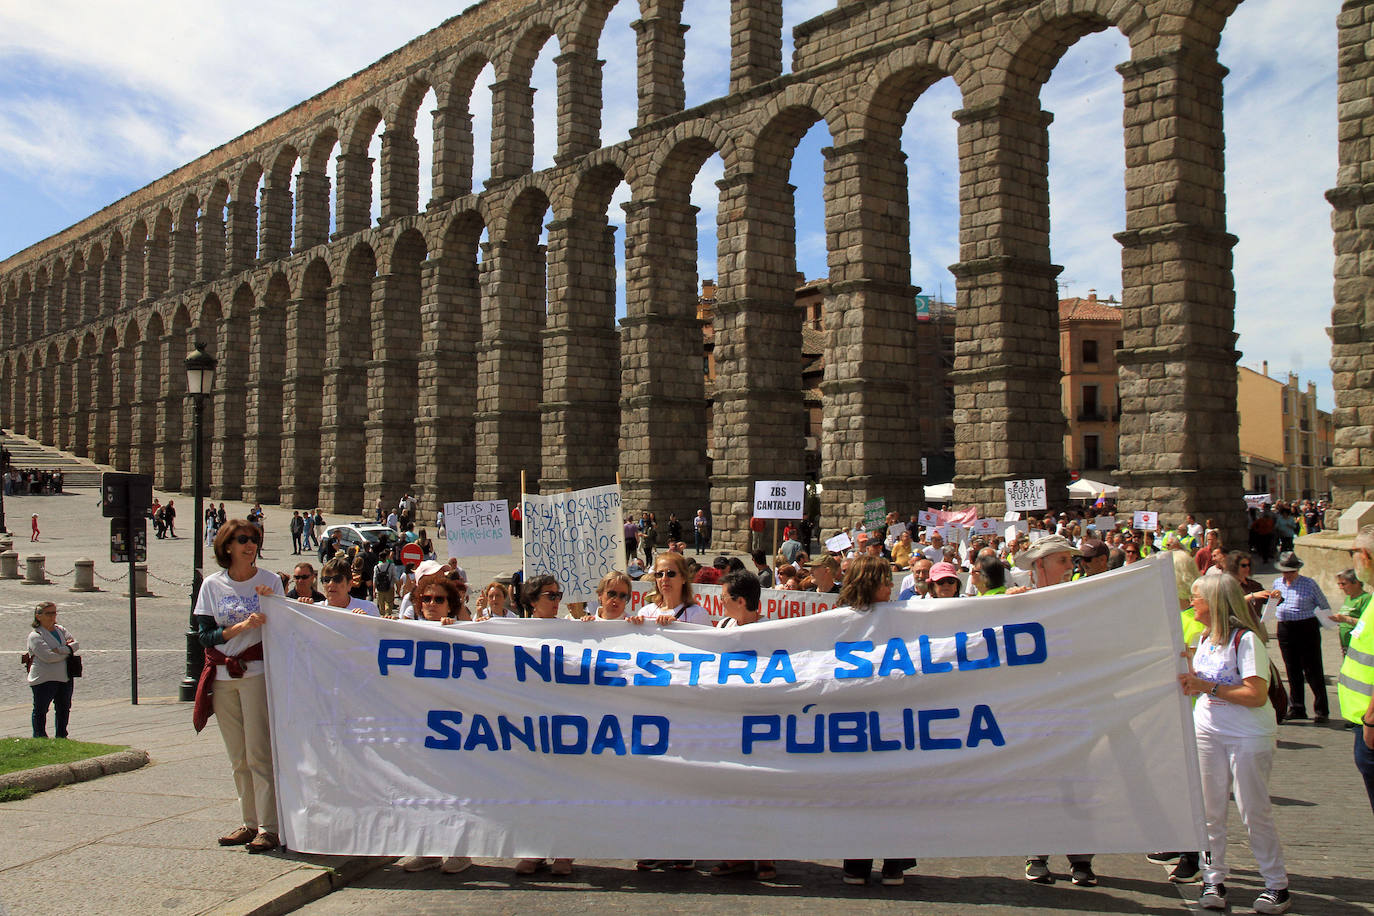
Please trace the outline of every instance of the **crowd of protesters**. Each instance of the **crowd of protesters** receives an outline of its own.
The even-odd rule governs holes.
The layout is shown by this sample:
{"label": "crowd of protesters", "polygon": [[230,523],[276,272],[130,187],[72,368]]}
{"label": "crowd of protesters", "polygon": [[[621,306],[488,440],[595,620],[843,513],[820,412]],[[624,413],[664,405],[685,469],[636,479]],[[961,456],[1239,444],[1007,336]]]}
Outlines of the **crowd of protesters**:
{"label": "crowd of protesters", "polygon": [[64,477],[62,471],[33,468],[24,469],[10,468],[3,476],[4,495],[9,496],[44,495],[54,495],[63,493]]}
{"label": "crowd of protesters", "polygon": [[[835,593],[838,605],[865,608],[882,602],[1012,594],[1102,573],[1164,552],[1174,565],[1185,642],[1190,648],[1189,674],[1179,676],[1185,693],[1204,696],[1196,712],[1211,850],[1151,854],[1154,861],[1174,862],[1170,881],[1204,881],[1203,907],[1225,908],[1225,800],[1231,791],[1247,800],[1241,811],[1267,887],[1254,904],[1257,912],[1284,913],[1290,905],[1282,854],[1267,807],[1267,782],[1278,718],[1306,719],[1305,694],[1311,690],[1316,723],[1330,715],[1320,657],[1319,614],[1344,626],[1343,645],[1364,645],[1361,627],[1373,565],[1341,574],[1347,602],[1334,613],[1291,550],[1291,538],[1321,526],[1320,503],[1262,505],[1251,510],[1251,551],[1228,549],[1216,524],[1190,515],[1152,531],[1114,523],[1099,532],[1098,519],[1112,515],[1112,506],[1044,514],[977,536],[964,527],[955,543],[946,543],[939,527],[900,522],[892,512],[880,526],[823,533],[833,547],[839,534],[849,535],[846,549],[813,551],[819,532],[814,524],[787,525],[775,555],[754,548],[746,559],[721,553],[708,563],[699,558],[710,546],[709,521],[685,526],[674,515],[661,524],[651,512],[625,518],[626,568],[601,581],[595,600],[562,607],[564,592],[556,579],[541,574],[524,581],[519,570],[470,592],[466,572],[454,559],[440,564],[425,530],[414,532],[414,507],[407,497],[394,509],[376,515],[395,535],[343,546],[336,533],[320,543],[321,570],[306,560],[271,578],[269,592],[356,613],[449,625],[498,617],[577,617],[589,622],[604,620],[710,623],[710,616],[693,597],[694,584],[720,584],[725,615],[717,626],[737,626],[757,621],[762,588]],[[1272,616],[1288,675],[1290,700],[1278,711],[1270,705],[1272,675],[1265,648],[1270,636],[1261,616]],[[257,523],[235,520],[217,525],[216,555],[232,561],[231,550],[249,544],[260,550],[263,532]],[[210,646],[251,615],[240,587],[241,612],[219,613],[207,602],[201,640]],[[275,826],[250,823],[262,808],[245,805],[245,825],[221,840],[260,848],[276,843]],[[1267,590],[1251,574],[1268,546],[1265,518],[1271,518],[1279,579]],[[410,857],[400,860],[404,870],[462,871],[471,863],[466,857]],[[725,861],[711,874],[774,876],[774,862]],[[572,872],[572,858],[523,859],[515,870],[523,876],[550,866],[556,875]],[[1069,856],[1072,884],[1096,885],[1090,853]],[[1041,885],[1055,882],[1047,855],[1026,859],[1025,878]],[[882,884],[897,885],[915,860],[892,857],[879,870]],[[317,536],[325,521],[316,513],[292,517],[293,553],[300,553],[307,516]],[[869,883],[872,861],[845,860],[846,883]],[[631,614],[634,581],[646,577],[653,585],[641,610]],[[691,869],[695,862],[642,860],[640,869]],[[245,750],[226,741],[237,775],[249,768]],[[401,548],[420,542],[425,559],[402,562]],[[1367,782],[1374,807],[1374,767]],[[693,547],[682,537],[690,529]]]}

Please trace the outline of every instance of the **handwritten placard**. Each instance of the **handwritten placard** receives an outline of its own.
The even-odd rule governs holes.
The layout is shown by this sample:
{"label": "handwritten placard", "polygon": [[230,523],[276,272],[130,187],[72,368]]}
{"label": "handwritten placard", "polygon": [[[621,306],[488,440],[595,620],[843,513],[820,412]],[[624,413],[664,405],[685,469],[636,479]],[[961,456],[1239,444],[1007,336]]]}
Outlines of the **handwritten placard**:
{"label": "handwritten placard", "polygon": [[605,574],[622,566],[625,553],[623,512],[619,485],[611,485],[546,496],[523,495],[524,573],[527,581],[537,575],[550,574],[557,579],[567,602],[587,601],[594,597],[596,585]]}
{"label": "handwritten placard", "polygon": [[511,552],[510,518],[507,499],[489,501],[455,502],[444,504],[444,515],[449,557],[504,556]]}
{"label": "handwritten placard", "polygon": [[1005,482],[1004,486],[1007,511],[1025,511],[1048,508],[1047,504],[1046,483],[1045,479],[1032,479],[1028,480],[1010,480]]}

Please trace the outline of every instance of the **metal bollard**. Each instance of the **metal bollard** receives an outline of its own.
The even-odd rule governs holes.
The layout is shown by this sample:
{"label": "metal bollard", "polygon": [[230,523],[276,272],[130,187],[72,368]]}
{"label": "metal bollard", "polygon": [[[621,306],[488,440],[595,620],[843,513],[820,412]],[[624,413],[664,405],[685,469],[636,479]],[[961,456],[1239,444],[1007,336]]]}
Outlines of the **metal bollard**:
{"label": "metal bollard", "polygon": [[94,584],[94,560],[82,558],[75,561],[75,581],[69,592],[97,592],[102,590]]}
{"label": "metal bollard", "polygon": [[0,579],[19,579],[18,566],[18,553],[12,549],[0,553]]}
{"label": "metal bollard", "polygon": [[[148,590],[147,583],[147,569],[146,565],[137,565],[134,569],[134,573],[131,579],[131,583],[135,588],[135,597],[153,597],[153,593]],[[123,593],[127,596],[129,592]]]}
{"label": "metal bollard", "polygon": [[45,573],[45,557],[41,555],[31,555],[26,558],[26,574],[21,584],[51,584]]}

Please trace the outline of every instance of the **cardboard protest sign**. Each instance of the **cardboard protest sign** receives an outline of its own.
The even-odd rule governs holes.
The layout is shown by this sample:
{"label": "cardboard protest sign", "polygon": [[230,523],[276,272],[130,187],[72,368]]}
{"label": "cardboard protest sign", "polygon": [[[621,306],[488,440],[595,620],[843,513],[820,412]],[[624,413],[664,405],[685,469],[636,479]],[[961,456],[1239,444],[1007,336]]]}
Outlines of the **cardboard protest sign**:
{"label": "cardboard protest sign", "polygon": [[1135,511],[1133,518],[1133,528],[1138,530],[1147,531],[1154,531],[1158,530],[1158,515],[1157,511]]}
{"label": "cardboard protest sign", "polygon": [[547,496],[525,494],[522,499],[524,576],[527,580],[537,575],[549,574],[557,578],[567,602],[587,601],[594,597],[596,585],[606,573],[624,566],[624,517],[619,485],[610,485]]}
{"label": "cardboard protest sign", "polygon": [[1007,511],[1025,511],[1048,508],[1047,502],[1046,483],[1045,479],[1006,481],[1004,485]]}
{"label": "cardboard protest sign", "polygon": [[757,481],[755,485],[753,509],[752,513],[755,518],[766,519],[797,519],[803,516],[805,485],[803,481]]}
{"label": "cardboard protest sign", "polygon": [[507,499],[489,501],[453,502],[444,504],[444,514],[448,555],[453,557],[504,556],[511,552],[510,518]]}
{"label": "cardboard protest sign", "polygon": [[825,541],[825,550],[834,553],[838,553],[850,549],[853,545],[851,538],[846,532],[841,532]]}

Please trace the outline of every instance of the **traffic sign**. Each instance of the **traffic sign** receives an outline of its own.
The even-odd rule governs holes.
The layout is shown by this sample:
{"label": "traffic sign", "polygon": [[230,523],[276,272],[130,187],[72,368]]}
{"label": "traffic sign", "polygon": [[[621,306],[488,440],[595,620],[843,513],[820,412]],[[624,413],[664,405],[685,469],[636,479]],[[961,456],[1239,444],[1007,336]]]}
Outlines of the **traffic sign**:
{"label": "traffic sign", "polygon": [[125,517],[143,518],[151,507],[152,499],[152,475],[115,472],[104,472],[101,481],[101,496],[102,514],[106,517],[120,518]]}
{"label": "traffic sign", "polygon": [[401,551],[401,557],[402,563],[408,567],[414,567],[419,565],[424,559],[424,552],[418,543],[413,542],[404,546]]}

